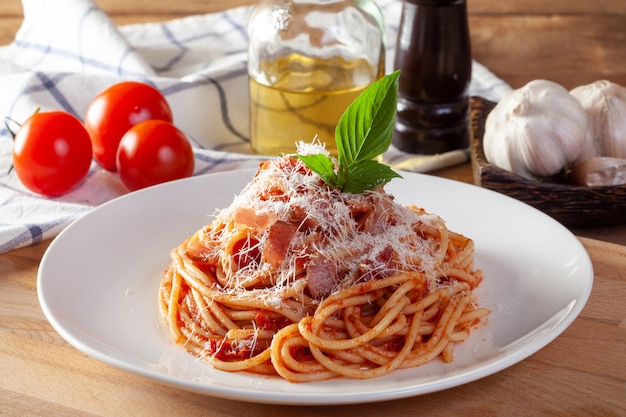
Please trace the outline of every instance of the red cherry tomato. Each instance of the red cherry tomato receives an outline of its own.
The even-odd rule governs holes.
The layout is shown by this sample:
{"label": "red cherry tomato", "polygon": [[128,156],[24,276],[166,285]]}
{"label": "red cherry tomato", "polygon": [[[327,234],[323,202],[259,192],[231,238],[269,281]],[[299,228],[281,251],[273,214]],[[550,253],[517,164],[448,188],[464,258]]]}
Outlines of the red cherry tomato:
{"label": "red cherry tomato", "polygon": [[180,130],[170,123],[158,120],[149,120],[138,124],[129,129],[121,140],[118,148],[116,161],[118,173],[123,183],[131,190],[135,190],[164,182],[192,176],[194,167],[194,157],[192,148],[187,138]]}
{"label": "red cherry tomato", "polygon": [[117,148],[122,137],[131,127],[141,122],[152,119],[163,120],[171,123],[173,119],[171,108],[162,94],[152,86],[140,82],[129,81],[116,84],[98,94],[90,104],[85,114],[85,125],[92,141],[94,157],[98,163],[106,169],[112,171],[116,170],[116,156]]}
{"label": "red cherry tomato", "polygon": [[82,123],[75,117],[68,113],[60,111],[36,113],[24,122],[16,134],[12,153],[14,169],[18,177],[25,186],[32,191],[48,196],[56,196],[66,193],[79,184],[85,177],[89,169],[92,159],[92,145],[88,134]]}

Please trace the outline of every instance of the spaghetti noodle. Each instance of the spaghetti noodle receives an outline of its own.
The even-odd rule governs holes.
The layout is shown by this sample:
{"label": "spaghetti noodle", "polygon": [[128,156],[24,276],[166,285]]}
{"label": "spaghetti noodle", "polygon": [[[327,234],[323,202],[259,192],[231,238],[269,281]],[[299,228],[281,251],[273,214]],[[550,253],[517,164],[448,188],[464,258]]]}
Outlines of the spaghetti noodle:
{"label": "spaghetti noodle", "polygon": [[448,362],[453,361],[453,345],[467,338],[472,327],[488,315],[488,309],[476,307],[472,292],[482,280],[482,273],[473,266],[474,241],[449,230],[441,218],[414,206],[402,206],[382,189],[355,195],[328,186],[296,158],[285,156],[262,164],[254,178],[228,207],[216,213],[214,220],[171,251],[171,266],[164,272],[159,293],[160,309],[175,342],[220,370],[276,374],[292,382],[316,381],[341,376],[352,378],[377,378],[399,368],[416,367],[438,358]]}

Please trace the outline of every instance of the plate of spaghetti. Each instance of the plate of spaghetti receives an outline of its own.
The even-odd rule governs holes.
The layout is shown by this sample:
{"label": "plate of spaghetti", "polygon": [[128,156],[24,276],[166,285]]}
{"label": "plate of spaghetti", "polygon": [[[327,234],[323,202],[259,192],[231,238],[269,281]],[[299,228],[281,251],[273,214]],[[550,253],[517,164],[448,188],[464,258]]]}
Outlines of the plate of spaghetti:
{"label": "plate of spaghetti", "polygon": [[530,356],[560,335],[580,313],[592,289],[593,265],[582,245],[568,230],[548,216],[512,198],[475,186],[421,174],[403,173],[384,187],[354,195],[326,185],[295,156],[283,156],[261,164],[259,169],[217,173],[159,185],[130,194],[100,206],[68,227],[52,242],[41,263],[38,278],[39,303],[52,326],[74,347],[100,361],[172,386],[219,397],[263,403],[313,405],[362,403],[414,396],[458,386],[498,372]]}

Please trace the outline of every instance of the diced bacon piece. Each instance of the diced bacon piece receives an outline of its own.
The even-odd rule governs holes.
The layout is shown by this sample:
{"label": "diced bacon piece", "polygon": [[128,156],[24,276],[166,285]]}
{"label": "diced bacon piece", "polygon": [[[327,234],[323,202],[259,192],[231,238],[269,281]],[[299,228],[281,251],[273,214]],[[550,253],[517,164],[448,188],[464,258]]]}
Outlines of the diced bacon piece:
{"label": "diced bacon piece", "polygon": [[260,175],[262,171],[266,170],[271,168],[271,161],[269,160],[264,160],[259,163],[259,168],[255,176],[256,177]]}
{"label": "diced bacon piece", "polygon": [[362,199],[351,199],[346,202],[350,210],[352,217],[358,220],[361,217],[367,214],[372,211],[372,206],[370,202]]}
{"label": "diced bacon piece", "polygon": [[218,252],[211,247],[207,246],[206,242],[199,240],[193,240],[188,243],[186,247],[186,254],[196,267],[203,271],[205,273],[214,276],[219,256]]}
{"label": "diced bacon piece", "polygon": [[267,241],[263,249],[262,260],[274,267],[279,267],[285,258],[293,237],[297,230],[296,226],[289,223],[278,221],[270,227]]}
{"label": "diced bacon piece", "polygon": [[374,200],[374,211],[376,215],[377,219],[376,226],[376,230],[372,231],[374,233],[383,233],[387,230],[390,225],[394,225],[398,222],[395,216],[394,204],[392,199],[379,198]]}
{"label": "diced bacon piece", "polygon": [[320,299],[330,294],[338,281],[337,267],[336,267],[335,263],[328,259],[320,256],[316,256],[311,259],[307,267],[306,274],[308,290],[311,296],[316,299]]}
{"label": "diced bacon piece", "polygon": [[358,274],[361,280],[379,279],[387,277],[397,272],[398,268],[397,257],[397,253],[391,246],[387,246],[383,249],[372,258],[366,260],[359,266]]}
{"label": "diced bacon piece", "polygon": [[354,199],[347,202],[350,209],[351,215],[356,222],[358,226],[358,230],[364,232],[372,232],[367,228],[371,229],[375,226],[376,218],[374,211],[374,208],[370,201],[366,200],[360,200]]}
{"label": "diced bacon piece", "polygon": [[194,261],[205,261],[213,255],[213,258],[217,256],[215,252],[212,247],[208,246],[204,241],[200,240],[194,240],[192,241],[188,241],[187,245],[185,249],[187,256]]}
{"label": "diced bacon piece", "polygon": [[307,210],[300,206],[295,205],[290,208],[289,215],[289,221],[295,224],[298,224],[301,231],[307,233],[316,228],[319,224],[318,220],[308,215]]}
{"label": "diced bacon piece", "polygon": [[239,207],[233,214],[233,221],[238,225],[247,226],[255,230],[261,230],[269,228],[276,220],[276,215],[273,216],[268,213],[258,213],[252,208],[243,207]]}

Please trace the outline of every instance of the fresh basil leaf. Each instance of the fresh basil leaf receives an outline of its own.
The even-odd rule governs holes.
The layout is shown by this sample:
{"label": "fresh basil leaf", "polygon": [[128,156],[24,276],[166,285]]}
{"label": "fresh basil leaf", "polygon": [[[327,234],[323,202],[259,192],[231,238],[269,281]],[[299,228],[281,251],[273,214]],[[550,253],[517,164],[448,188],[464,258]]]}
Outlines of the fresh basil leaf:
{"label": "fresh basil leaf", "polygon": [[336,170],[332,159],[326,155],[297,155],[311,170],[319,175],[325,182],[331,186],[339,188],[346,192],[357,194],[380,187],[399,175],[389,167],[373,159],[384,153],[391,143],[394,130],[398,93],[398,77],[401,72],[397,71],[383,77],[366,88],[346,110],[339,121],[335,133],[338,154]]}
{"label": "fresh basil leaf", "polygon": [[334,164],[331,158],[323,154],[316,154],[312,155],[297,155],[298,158],[304,162],[306,166],[318,175],[329,185],[336,187],[338,187],[337,176],[334,169]]}
{"label": "fresh basil leaf", "polygon": [[398,94],[398,84],[399,70],[371,84],[346,110],[339,121],[336,130],[336,139],[340,163],[347,166],[356,161],[372,159],[385,152],[388,148],[391,142],[394,130],[397,98]]}
{"label": "fresh basil leaf", "polygon": [[342,191],[354,194],[359,194],[369,190],[373,190],[386,184],[394,178],[398,178],[401,176],[388,166],[380,163],[375,160],[364,160],[351,165],[347,174],[347,180]]}

